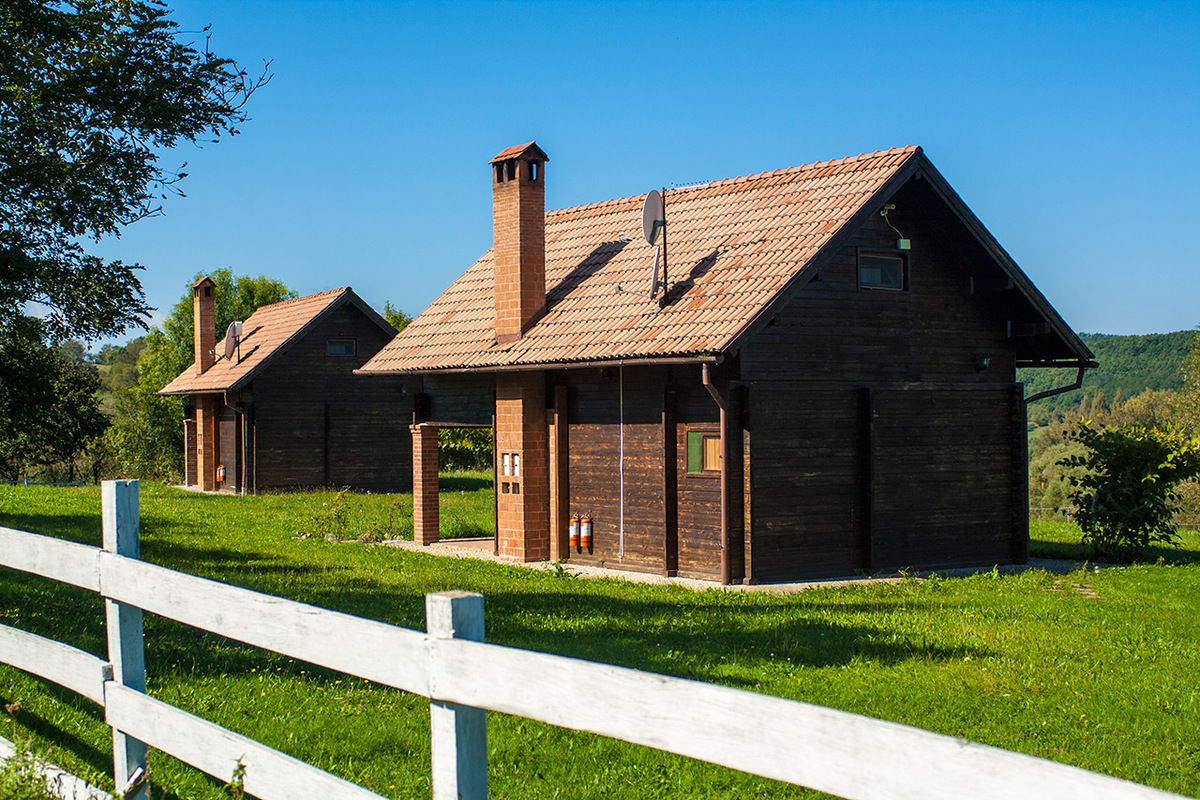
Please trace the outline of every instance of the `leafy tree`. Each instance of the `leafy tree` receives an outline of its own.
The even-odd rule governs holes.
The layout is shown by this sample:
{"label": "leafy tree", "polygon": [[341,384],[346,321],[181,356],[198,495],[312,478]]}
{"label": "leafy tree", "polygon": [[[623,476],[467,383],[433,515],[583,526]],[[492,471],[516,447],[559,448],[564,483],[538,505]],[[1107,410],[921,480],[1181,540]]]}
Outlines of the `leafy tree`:
{"label": "leafy tree", "polygon": [[88,340],[142,324],[148,310],[136,271],[142,267],[88,255],[80,241],[115,235],[126,225],[159,212],[158,200],[177,190],[187,164],[169,171],[158,165],[162,151],[181,142],[217,141],[245,120],[244,103],[270,76],[252,79],[233,62],[184,39],[164,4],[155,0],[6,0],[0,7],[0,329],[19,323],[26,302],[37,301],[49,309],[46,333],[56,339],[70,334]]}
{"label": "leafy tree", "polygon": [[385,301],[383,315],[387,322],[393,326],[398,332],[403,330],[409,324],[413,321],[413,317],[398,308],[393,307],[389,301]]}
{"label": "leafy tree", "polygon": [[94,367],[65,359],[57,347],[48,344],[42,322],[27,316],[0,330],[0,373],[6,377],[0,384],[0,467],[13,481],[34,468],[65,464],[68,480],[75,479],[75,459],[90,443],[104,432],[107,423],[99,409],[96,393],[100,383]]}
{"label": "leafy tree", "polygon": [[1067,477],[1072,487],[1073,518],[1083,531],[1083,541],[1103,558],[1125,560],[1143,553],[1153,543],[1177,544],[1177,537],[1172,520],[1178,484],[1200,474],[1200,440],[1188,438],[1177,430],[1148,428],[1137,426],[1093,428],[1081,420],[1068,438],[1086,448],[1086,454],[1068,456],[1062,462],[1067,468],[1082,467],[1086,471]]}
{"label": "leafy tree", "polygon": [[[114,454],[122,474],[164,480],[178,480],[183,471],[183,402],[180,397],[161,397],[156,393],[194,363],[194,326],[192,293],[190,287],[159,328],[153,328],[145,338],[145,345],[137,362],[138,383],[115,398],[113,425],[106,439]],[[227,268],[206,273],[214,282],[216,329],[219,336],[234,320],[245,320],[259,307],[297,296],[281,282],[265,277],[236,276]],[[193,282],[205,275],[197,274]]]}
{"label": "leafy tree", "polygon": [[1184,383],[1179,395],[1176,413],[1180,426],[1193,435],[1200,435],[1200,332],[1193,336],[1191,348],[1183,364]]}
{"label": "leafy tree", "polygon": [[[1073,414],[1082,397],[1089,398],[1101,391],[1113,398],[1119,389],[1125,398],[1132,398],[1148,389],[1174,391],[1183,385],[1183,375],[1179,368],[1195,338],[1195,331],[1180,331],[1170,333],[1121,336],[1106,334],[1080,334],[1081,339],[1093,351],[1100,367],[1086,371],[1081,390],[1041,399],[1029,407],[1029,422],[1036,427]],[[1071,383],[1077,374],[1075,369],[1020,368],[1016,378],[1025,384],[1027,395]]]}
{"label": "leafy tree", "polygon": [[493,431],[489,428],[443,428],[438,431],[439,447],[439,467],[444,470],[491,470],[493,462]]}

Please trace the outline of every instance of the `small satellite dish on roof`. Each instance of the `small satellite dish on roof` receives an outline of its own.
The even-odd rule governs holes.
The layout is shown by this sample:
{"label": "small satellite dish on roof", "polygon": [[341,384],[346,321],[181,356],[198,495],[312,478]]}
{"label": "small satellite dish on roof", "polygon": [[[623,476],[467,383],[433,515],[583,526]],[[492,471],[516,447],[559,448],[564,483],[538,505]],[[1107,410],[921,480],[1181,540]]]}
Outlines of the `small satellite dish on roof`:
{"label": "small satellite dish on roof", "polygon": [[664,206],[662,196],[658,190],[651,190],[647,195],[643,205],[642,216],[643,235],[648,244],[653,246],[657,244],[661,233],[665,225]]}
{"label": "small satellite dish on roof", "polygon": [[227,329],[224,342],[224,355],[226,359],[230,359],[235,351],[239,343],[242,330],[242,321],[236,321],[229,324]]}
{"label": "small satellite dish on roof", "polygon": [[[627,289],[621,285],[616,286],[616,291],[634,294],[652,299],[656,297],[660,288],[665,290],[668,286],[666,273],[667,269],[665,203],[663,196],[658,190],[650,190],[643,203],[642,216],[643,235],[648,245],[655,247],[654,261],[651,270],[648,292],[644,294]],[[660,309],[667,302],[666,291],[659,301]],[[632,238],[622,233],[622,242],[632,242]]]}

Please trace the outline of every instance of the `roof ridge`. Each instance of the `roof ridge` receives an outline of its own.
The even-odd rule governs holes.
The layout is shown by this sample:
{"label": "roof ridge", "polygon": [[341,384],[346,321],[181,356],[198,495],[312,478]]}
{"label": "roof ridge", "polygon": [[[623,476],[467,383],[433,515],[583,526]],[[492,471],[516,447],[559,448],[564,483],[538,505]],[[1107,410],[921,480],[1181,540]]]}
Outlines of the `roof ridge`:
{"label": "roof ridge", "polygon": [[299,297],[285,299],[274,303],[259,307],[256,311],[267,309],[274,308],[288,304],[328,296],[344,293],[348,291],[352,291],[352,287],[348,286],[341,287]]}
{"label": "roof ridge", "polygon": [[[903,153],[915,153],[921,148],[917,144],[882,150],[832,160],[815,162],[796,166],[729,178],[678,188],[673,193],[689,192],[774,176],[827,167]],[[610,205],[615,205],[644,198],[646,193],[642,194],[562,208],[545,212],[547,217],[600,208]]]}

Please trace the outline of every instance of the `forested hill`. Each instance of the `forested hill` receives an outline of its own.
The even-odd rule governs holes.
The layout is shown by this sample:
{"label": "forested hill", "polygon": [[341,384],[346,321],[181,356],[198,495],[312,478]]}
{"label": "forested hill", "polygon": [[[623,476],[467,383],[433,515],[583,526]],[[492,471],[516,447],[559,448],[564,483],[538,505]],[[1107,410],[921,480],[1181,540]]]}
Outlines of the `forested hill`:
{"label": "forested hill", "polygon": [[[1081,339],[1092,350],[1100,367],[1086,371],[1082,389],[1039,400],[1036,404],[1046,414],[1055,415],[1075,410],[1085,397],[1092,397],[1101,392],[1111,401],[1119,391],[1127,399],[1147,389],[1179,389],[1183,383],[1182,365],[1197,334],[1194,330],[1169,333],[1137,335],[1080,334]],[[1019,369],[1017,379],[1025,384],[1028,395],[1073,382],[1077,370]]]}

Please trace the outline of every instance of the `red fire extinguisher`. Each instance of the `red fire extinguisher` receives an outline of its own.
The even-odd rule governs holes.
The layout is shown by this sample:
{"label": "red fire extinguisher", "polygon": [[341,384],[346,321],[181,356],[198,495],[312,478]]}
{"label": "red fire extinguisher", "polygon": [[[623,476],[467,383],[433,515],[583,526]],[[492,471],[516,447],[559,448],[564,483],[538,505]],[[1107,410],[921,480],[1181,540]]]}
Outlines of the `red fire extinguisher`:
{"label": "red fire extinguisher", "polygon": [[592,537],[593,529],[591,517],[586,515],[581,518],[580,533],[580,544],[583,549],[591,550],[593,538]]}
{"label": "red fire extinguisher", "polygon": [[569,528],[569,547],[572,549],[578,548],[580,544],[580,519],[577,514],[570,519]]}

